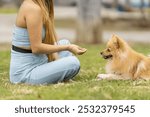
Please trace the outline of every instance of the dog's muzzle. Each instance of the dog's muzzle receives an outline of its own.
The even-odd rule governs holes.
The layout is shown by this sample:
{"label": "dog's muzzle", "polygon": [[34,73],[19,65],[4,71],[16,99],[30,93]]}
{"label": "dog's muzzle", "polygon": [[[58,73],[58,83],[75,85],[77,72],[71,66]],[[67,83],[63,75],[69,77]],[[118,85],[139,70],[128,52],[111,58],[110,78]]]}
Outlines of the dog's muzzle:
{"label": "dog's muzzle", "polygon": [[109,56],[103,56],[104,59],[109,59],[113,57],[112,55],[107,55]]}
{"label": "dog's muzzle", "polygon": [[101,51],[100,54],[104,59],[109,59],[113,57],[113,55],[109,54],[111,55],[104,55],[103,51],[102,53]]}

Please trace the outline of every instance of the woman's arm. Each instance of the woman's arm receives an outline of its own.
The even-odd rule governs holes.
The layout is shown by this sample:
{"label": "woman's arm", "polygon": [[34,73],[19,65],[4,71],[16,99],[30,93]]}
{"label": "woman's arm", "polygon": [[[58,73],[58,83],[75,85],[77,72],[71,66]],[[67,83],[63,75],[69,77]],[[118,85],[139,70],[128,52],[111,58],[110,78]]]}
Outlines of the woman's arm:
{"label": "woman's arm", "polygon": [[47,54],[56,52],[64,50],[68,50],[69,48],[69,46],[67,45],[63,46],[55,45],[50,45],[42,43],[42,30],[43,26],[42,17],[42,12],[39,6],[33,5],[29,5],[27,11],[26,9],[25,18],[27,27],[29,34],[30,42],[31,44],[31,48],[33,53],[43,53]]}
{"label": "woman's arm", "polygon": [[40,7],[36,5],[28,5],[25,13],[25,19],[27,27],[29,34],[30,41],[31,45],[32,52],[35,53],[43,53],[48,54],[67,50],[73,52],[75,54],[80,54],[78,55],[85,53],[86,51],[87,50],[76,45],[70,44],[72,45],[51,45],[42,43],[42,33],[43,23],[42,18],[43,20],[42,16],[42,12]]}

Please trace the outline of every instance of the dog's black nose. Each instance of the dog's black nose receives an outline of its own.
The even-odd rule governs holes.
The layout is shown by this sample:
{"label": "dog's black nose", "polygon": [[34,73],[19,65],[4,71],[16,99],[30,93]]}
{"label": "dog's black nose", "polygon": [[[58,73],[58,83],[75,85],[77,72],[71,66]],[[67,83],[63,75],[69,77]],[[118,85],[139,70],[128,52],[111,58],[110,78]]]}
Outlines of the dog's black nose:
{"label": "dog's black nose", "polygon": [[101,55],[103,55],[103,52],[100,52]]}

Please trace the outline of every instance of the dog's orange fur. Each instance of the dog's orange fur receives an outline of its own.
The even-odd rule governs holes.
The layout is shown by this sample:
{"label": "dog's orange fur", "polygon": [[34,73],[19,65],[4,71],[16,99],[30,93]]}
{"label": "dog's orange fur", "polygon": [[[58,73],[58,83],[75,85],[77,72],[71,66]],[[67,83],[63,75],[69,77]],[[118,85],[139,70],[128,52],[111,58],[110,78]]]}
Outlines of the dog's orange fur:
{"label": "dog's orange fur", "polygon": [[116,75],[123,76],[123,78],[130,78],[134,80],[141,78],[144,79],[150,79],[150,58],[145,56],[144,55],[139,53],[135,51],[122,39],[116,35],[113,35],[112,37],[107,44],[107,45],[106,49],[101,52],[101,54],[106,60],[106,57],[108,61],[106,67],[106,71],[107,73]]}

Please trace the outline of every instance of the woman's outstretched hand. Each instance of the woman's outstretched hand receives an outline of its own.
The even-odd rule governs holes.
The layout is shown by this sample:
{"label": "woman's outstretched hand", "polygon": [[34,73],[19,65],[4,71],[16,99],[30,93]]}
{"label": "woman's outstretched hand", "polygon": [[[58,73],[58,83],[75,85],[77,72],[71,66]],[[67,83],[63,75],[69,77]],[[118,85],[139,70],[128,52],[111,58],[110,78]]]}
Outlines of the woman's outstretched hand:
{"label": "woman's outstretched hand", "polygon": [[70,44],[72,45],[69,45],[69,51],[76,55],[81,55],[83,54],[88,50],[86,49],[74,44]]}

